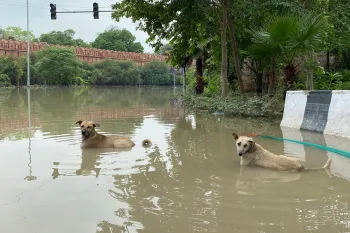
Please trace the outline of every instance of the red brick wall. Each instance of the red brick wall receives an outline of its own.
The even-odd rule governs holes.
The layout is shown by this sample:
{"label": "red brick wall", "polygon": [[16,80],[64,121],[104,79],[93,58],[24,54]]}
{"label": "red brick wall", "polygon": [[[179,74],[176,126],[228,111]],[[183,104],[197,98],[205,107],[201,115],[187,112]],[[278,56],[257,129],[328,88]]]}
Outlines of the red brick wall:
{"label": "red brick wall", "polygon": [[[48,46],[64,47],[68,48],[69,47],[74,48],[76,56],[82,61],[85,61],[90,63],[108,58],[110,59],[123,60],[130,60],[134,61],[138,65],[143,65],[151,61],[166,61],[166,56],[160,55],[141,53],[126,52],[105,50],[92,48],[87,48],[66,46],[52,45],[45,43],[40,42],[38,43],[30,43],[30,51],[38,51],[43,49]],[[11,56],[9,55],[18,56],[25,56],[27,52],[27,42],[23,41],[4,40],[0,40],[0,56],[3,55]]]}

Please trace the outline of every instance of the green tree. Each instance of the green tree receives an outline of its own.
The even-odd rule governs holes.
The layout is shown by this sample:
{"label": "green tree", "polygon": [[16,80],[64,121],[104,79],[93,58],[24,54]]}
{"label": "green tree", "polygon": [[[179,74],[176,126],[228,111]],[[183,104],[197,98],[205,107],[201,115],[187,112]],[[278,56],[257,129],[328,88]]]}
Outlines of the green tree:
{"label": "green tree", "polygon": [[[162,41],[167,40],[172,47],[169,57],[173,64],[179,66],[186,66],[190,63],[192,59],[196,59],[197,79],[196,91],[200,93],[203,89],[203,67],[205,67],[209,58],[211,64],[220,64],[216,67],[221,70],[221,84],[222,94],[226,95],[228,89],[227,70],[227,49],[226,45],[227,39],[227,26],[230,25],[231,38],[235,38],[232,20],[228,22],[229,13],[227,8],[229,7],[228,2],[223,0],[211,1],[193,0],[189,1],[185,0],[174,1],[166,0],[161,0],[156,2],[131,0],[124,0],[117,3],[112,6],[115,11],[111,16],[118,21],[122,17],[129,17],[140,22],[138,27],[149,34],[148,43],[149,41],[156,51],[163,45]],[[238,52],[237,43],[233,43],[236,72],[238,78],[238,82],[241,83],[240,66],[240,61],[238,57]],[[211,55],[216,53],[215,61],[205,54]],[[217,45],[221,46],[221,51],[216,50],[212,50],[212,48],[216,49]],[[244,85],[239,85],[242,89]]]}
{"label": "green tree", "polygon": [[0,87],[7,87],[11,85],[11,79],[7,76],[9,75],[4,74],[0,74]]}
{"label": "green tree", "polygon": [[[6,28],[1,30],[0,33],[0,38],[7,39],[12,39],[20,41],[26,41],[27,39],[27,31],[19,27],[10,26]],[[29,31],[29,37],[32,42],[35,38],[34,34],[31,32],[33,31]]]}
{"label": "green tree", "polygon": [[[35,64],[36,64],[38,60],[37,54],[35,51],[34,53],[30,53],[30,72],[31,76],[30,79],[30,83],[34,85],[34,84],[41,85],[45,84],[45,81],[43,77],[39,75],[35,68]],[[22,69],[23,67],[23,72],[22,77],[23,83],[27,83],[27,56],[23,56],[19,58],[19,59]]]}
{"label": "green tree", "polygon": [[45,79],[48,85],[70,85],[75,84],[77,78],[80,73],[81,62],[79,61],[74,52],[73,49],[67,48],[48,47],[43,50],[38,52],[37,53],[37,62],[35,65],[35,69],[38,74]]}
{"label": "green tree", "polygon": [[108,59],[100,61],[94,64],[94,69],[91,76],[89,80],[91,84],[96,85],[137,85],[140,81],[140,73],[138,68],[134,62],[130,61],[119,61]]}
{"label": "green tree", "polygon": [[165,44],[161,46],[160,47],[157,51],[155,51],[156,54],[163,55],[168,55],[171,50],[172,50],[172,46],[169,44]]}
{"label": "green tree", "polygon": [[145,85],[171,85],[173,82],[173,78],[170,74],[170,67],[166,63],[157,61],[153,61],[146,64],[142,67],[140,72],[142,84]]}
{"label": "green tree", "polygon": [[4,39],[4,31],[0,26],[0,39]]}
{"label": "green tree", "polygon": [[72,29],[68,29],[64,31],[53,31],[46,33],[40,35],[39,39],[41,42],[45,42],[50,44],[59,45],[72,46],[87,47],[91,46],[89,44],[85,42],[81,39],[74,39],[75,33],[76,32]]}
{"label": "green tree", "polygon": [[94,48],[110,50],[131,52],[142,53],[144,52],[144,48],[142,46],[140,42],[135,42],[136,38],[136,37],[127,30],[125,29],[119,29],[115,27],[110,27],[110,28],[99,34],[95,40],[92,44]]}
{"label": "green tree", "polygon": [[263,61],[271,62],[273,59],[283,63],[283,70],[285,77],[285,92],[293,87],[293,84],[296,79],[298,72],[295,62],[295,58],[306,55],[310,55],[315,50],[324,44],[325,34],[327,30],[327,22],[322,15],[298,14],[287,14],[289,15],[278,16],[261,28],[248,30],[252,37],[253,44],[248,48],[247,53],[250,57]]}
{"label": "green tree", "polygon": [[[134,20],[140,21],[139,28],[149,34],[148,40],[157,52],[163,44],[162,41],[167,40],[173,49],[169,54],[169,58],[172,64],[176,66],[187,67],[192,63],[193,59],[200,58],[194,56],[203,39],[203,33],[207,36],[211,35],[215,36],[216,32],[208,30],[209,26],[217,30],[217,25],[211,20],[206,20],[206,15],[212,13],[208,8],[208,4],[198,0],[190,1],[183,0],[177,1],[173,1],[163,0],[155,2],[150,2],[131,0],[133,1],[122,1],[113,5],[114,12],[112,17],[118,21],[122,16],[130,17]],[[196,89],[200,92],[203,88],[201,75],[199,75]],[[197,66],[198,74],[201,74],[203,66]],[[200,60],[203,60],[201,56]]]}
{"label": "green tree", "polygon": [[18,59],[18,58],[11,56],[0,56],[0,74],[4,74],[8,76],[12,85],[16,85],[19,86],[23,71],[21,64]]}
{"label": "green tree", "polygon": [[327,63],[326,68],[329,72],[330,68],[330,54],[335,55],[336,59],[336,63],[334,68],[339,69],[350,69],[350,44],[349,40],[350,32],[350,1],[342,0],[336,0],[332,1],[327,1],[325,5],[327,6],[325,11],[329,17],[329,23],[331,24],[331,28],[328,39],[327,54]]}

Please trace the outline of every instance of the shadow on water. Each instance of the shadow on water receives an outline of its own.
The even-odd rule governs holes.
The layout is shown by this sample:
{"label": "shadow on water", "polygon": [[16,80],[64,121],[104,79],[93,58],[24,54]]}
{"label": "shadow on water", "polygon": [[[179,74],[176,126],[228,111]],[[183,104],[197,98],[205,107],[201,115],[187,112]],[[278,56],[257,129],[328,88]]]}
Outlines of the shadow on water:
{"label": "shadow on water", "polygon": [[[330,176],[325,170],[304,173],[280,172],[251,167],[240,167],[231,133],[245,134],[255,133],[308,141],[349,150],[349,144],[342,139],[309,132],[280,128],[280,120],[216,117],[208,115],[188,113],[170,101],[173,90],[168,88],[51,88],[32,90],[29,94],[23,90],[12,90],[0,96],[2,127],[1,133],[0,194],[0,231],[5,232],[95,232],[103,233],[136,232],[303,232],[349,232],[349,161],[337,155],[301,145],[256,137],[257,142],[273,152],[300,158],[311,167],[322,166],[330,155],[333,159]],[[131,150],[97,149],[80,149],[80,132],[75,123],[78,117],[97,120],[102,126],[97,130],[105,134],[120,134],[129,136],[137,143]],[[150,138],[153,142],[152,148],[143,148],[139,143],[145,138]]]}

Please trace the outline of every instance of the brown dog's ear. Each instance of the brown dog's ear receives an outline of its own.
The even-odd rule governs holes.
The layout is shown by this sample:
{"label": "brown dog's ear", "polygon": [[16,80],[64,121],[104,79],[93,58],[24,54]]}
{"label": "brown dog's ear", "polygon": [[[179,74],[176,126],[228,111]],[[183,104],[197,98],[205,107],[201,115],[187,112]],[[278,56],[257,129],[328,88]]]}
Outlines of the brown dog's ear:
{"label": "brown dog's ear", "polygon": [[80,120],[78,121],[74,124],[78,124],[79,122],[79,126],[83,121]]}
{"label": "brown dog's ear", "polygon": [[232,133],[233,136],[236,141],[239,137],[236,133]]}
{"label": "brown dog's ear", "polygon": [[100,124],[94,122],[93,125],[95,127],[100,127]]}

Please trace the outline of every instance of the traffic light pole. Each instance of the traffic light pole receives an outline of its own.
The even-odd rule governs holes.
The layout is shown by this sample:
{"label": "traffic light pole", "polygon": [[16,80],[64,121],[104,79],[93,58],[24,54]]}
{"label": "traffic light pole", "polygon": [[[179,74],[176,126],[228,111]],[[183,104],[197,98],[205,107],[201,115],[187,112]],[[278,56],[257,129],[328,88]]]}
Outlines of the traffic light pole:
{"label": "traffic light pole", "polygon": [[27,85],[29,88],[30,84],[30,42],[29,25],[29,6],[28,1],[30,0],[27,0]]}
{"label": "traffic light pole", "polygon": [[93,14],[94,19],[99,19],[99,13],[102,12],[115,12],[113,11],[99,11],[98,3],[94,2],[93,5],[93,11],[64,11],[57,12],[56,9],[56,4],[54,4],[50,3],[50,5],[51,11],[50,9],[51,15],[51,19],[56,21],[57,17],[56,15],[59,13],[90,13],[92,12]]}
{"label": "traffic light pole", "polygon": [[[90,13],[94,11],[63,11],[61,12],[55,12],[58,13]],[[101,12],[115,12],[113,11],[98,11]]]}

